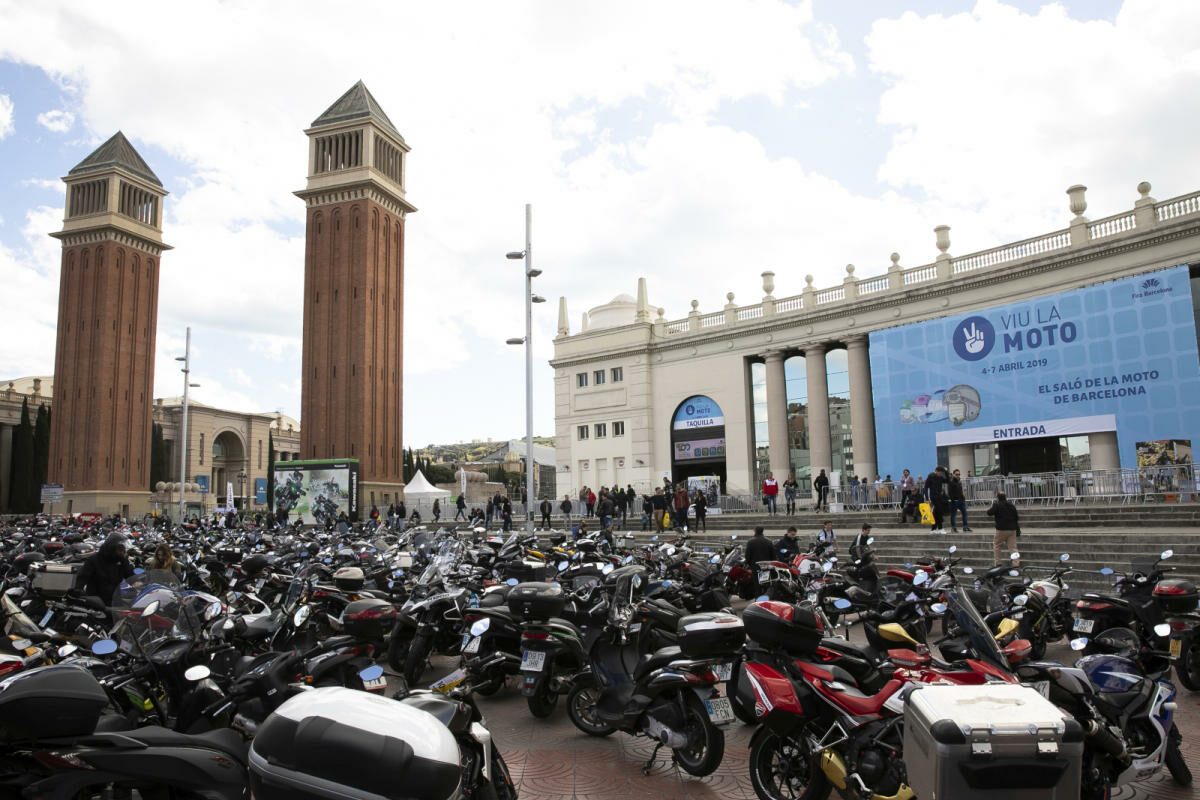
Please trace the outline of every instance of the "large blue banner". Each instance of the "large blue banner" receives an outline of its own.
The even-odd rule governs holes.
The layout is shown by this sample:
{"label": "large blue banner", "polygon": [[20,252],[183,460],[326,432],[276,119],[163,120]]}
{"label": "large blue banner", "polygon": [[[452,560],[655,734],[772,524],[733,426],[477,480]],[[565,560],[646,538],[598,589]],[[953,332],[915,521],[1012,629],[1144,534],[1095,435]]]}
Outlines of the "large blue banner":
{"label": "large blue banner", "polygon": [[937,446],[1116,430],[1122,466],[1136,466],[1136,443],[1200,438],[1200,369],[1188,269],[1182,266],[1035,299],[870,333],[870,355],[880,473],[898,477],[904,467],[923,474],[934,466]]}

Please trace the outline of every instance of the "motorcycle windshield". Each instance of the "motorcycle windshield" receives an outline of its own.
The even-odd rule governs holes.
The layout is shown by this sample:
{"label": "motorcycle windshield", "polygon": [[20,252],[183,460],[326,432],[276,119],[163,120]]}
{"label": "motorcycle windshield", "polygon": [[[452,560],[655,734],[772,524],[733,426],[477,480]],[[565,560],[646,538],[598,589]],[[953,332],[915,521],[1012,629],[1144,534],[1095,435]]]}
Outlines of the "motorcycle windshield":
{"label": "motorcycle windshield", "polygon": [[956,621],[968,639],[977,657],[994,665],[1005,671],[1012,670],[990,630],[962,587],[957,585],[947,593],[947,604]]}
{"label": "motorcycle windshield", "polygon": [[152,570],[132,577],[121,585],[114,594],[113,607],[118,629],[116,637],[122,650],[151,658],[175,643],[186,643],[195,641],[202,631],[207,607],[211,600],[192,592],[184,592],[174,574],[168,571]]}
{"label": "motorcycle windshield", "polygon": [[19,638],[42,633],[41,629],[26,615],[12,598],[6,594],[0,594],[2,599],[4,624],[3,631],[6,636]]}
{"label": "motorcycle windshield", "polygon": [[296,610],[311,584],[316,579],[316,570],[314,566],[309,565],[300,569],[295,575],[288,589],[283,606],[283,610],[290,615]]}
{"label": "motorcycle windshield", "polygon": [[727,553],[723,561],[723,567],[731,567],[739,565],[744,562],[744,556],[742,546],[736,546]]}

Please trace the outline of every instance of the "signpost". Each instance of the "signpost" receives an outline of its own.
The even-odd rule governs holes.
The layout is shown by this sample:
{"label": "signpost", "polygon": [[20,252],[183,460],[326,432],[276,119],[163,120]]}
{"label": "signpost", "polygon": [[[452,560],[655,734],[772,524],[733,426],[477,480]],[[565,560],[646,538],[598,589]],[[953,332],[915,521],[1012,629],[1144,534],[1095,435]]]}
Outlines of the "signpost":
{"label": "signpost", "polygon": [[62,502],[64,485],[60,484],[41,484],[41,490],[40,503],[50,505],[48,513],[52,514],[54,504]]}

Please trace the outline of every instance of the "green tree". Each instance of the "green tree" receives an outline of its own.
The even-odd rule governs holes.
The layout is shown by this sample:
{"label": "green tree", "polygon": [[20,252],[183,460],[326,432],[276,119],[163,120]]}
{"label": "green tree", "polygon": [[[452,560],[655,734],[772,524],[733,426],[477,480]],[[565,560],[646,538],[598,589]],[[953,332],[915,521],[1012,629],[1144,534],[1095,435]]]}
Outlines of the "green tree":
{"label": "green tree", "polygon": [[268,509],[273,511],[275,507],[274,503],[275,485],[275,452],[273,442],[273,432],[269,429],[268,442],[268,462],[266,492]]}
{"label": "green tree", "polygon": [[38,409],[33,436],[34,460],[33,493],[30,500],[40,508],[40,488],[47,480],[48,472],[50,437],[50,412],[43,403]]}
{"label": "green tree", "polygon": [[152,427],[150,462],[149,490],[155,493],[158,482],[166,482],[168,475],[166,449],[162,425],[154,423]]}
{"label": "green tree", "polygon": [[17,513],[34,513],[37,509],[36,501],[40,498],[39,487],[34,485],[34,476],[35,465],[33,427],[30,422],[28,402],[25,398],[22,403],[20,424],[13,430],[12,450],[10,466],[10,511]]}

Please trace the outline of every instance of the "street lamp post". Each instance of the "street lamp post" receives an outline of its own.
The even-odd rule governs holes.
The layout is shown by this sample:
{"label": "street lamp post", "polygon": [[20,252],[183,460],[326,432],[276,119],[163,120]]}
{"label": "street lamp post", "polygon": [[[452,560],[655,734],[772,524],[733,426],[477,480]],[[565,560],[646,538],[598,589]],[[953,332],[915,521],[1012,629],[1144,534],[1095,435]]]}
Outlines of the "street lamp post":
{"label": "street lamp post", "polygon": [[185,496],[187,480],[187,470],[188,436],[187,432],[189,387],[199,387],[199,384],[189,383],[190,373],[190,327],[187,327],[186,333],[185,356],[174,359],[183,362],[184,387],[180,434],[180,474],[179,519],[182,524],[185,513]]}
{"label": "street lamp post", "polygon": [[241,506],[239,510],[243,512],[247,511],[247,499],[245,491],[247,476],[244,470],[240,470],[237,476],[239,483],[239,496],[241,500]]}
{"label": "street lamp post", "polygon": [[542,270],[533,268],[531,239],[532,217],[531,203],[525,205],[525,247],[523,251],[509,252],[506,257],[512,260],[525,259],[525,304],[526,332],[523,338],[507,339],[508,344],[525,344],[526,368],[525,372],[526,386],[526,499],[525,507],[526,523],[526,531],[532,533],[534,529],[534,516],[532,510],[534,499],[533,460],[533,410],[532,387],[532,303],[544,303],[545,299],[532,293],[532,279],[540,275]]}

